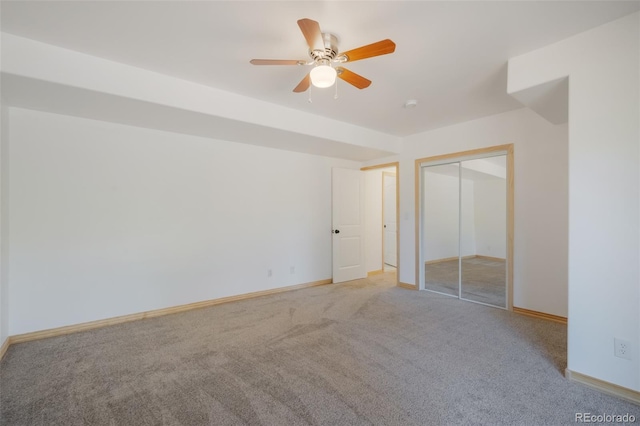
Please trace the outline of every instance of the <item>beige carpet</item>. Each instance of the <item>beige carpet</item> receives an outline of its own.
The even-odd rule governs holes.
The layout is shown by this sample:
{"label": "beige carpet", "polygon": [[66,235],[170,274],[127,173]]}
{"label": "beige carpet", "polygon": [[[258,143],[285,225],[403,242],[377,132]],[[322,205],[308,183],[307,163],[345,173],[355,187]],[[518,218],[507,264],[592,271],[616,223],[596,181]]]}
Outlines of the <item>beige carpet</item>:
{"label": "beige carpet", "polygon": [[[506,307],[506,261],[476,257],[462,260],[462,298],[499,307]],[[425,289],[458,296],[459,288],[459,269],[458,260],[451,260],[425,265]]]}
{"label": "beige carpet", "polygon": [[426,292],[419,292],[393,287],[391,274],[382,274],[365,280],[306,289],[75,334],[11,346],[0,366],[0,425],[451,425],[458,424],[515,425],[549,425],[574,424],[575,412],[633,414],[640,419],[640,407],[566,380],[561,373],[565,367],[566,326]]}

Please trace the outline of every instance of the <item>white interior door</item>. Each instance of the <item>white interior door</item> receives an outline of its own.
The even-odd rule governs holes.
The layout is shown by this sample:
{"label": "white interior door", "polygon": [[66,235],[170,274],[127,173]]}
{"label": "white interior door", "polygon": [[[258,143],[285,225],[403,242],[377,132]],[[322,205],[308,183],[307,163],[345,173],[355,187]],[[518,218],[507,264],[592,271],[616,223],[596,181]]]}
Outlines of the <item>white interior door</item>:
{"label": "white interior door", "polygon": [[333,259],[333,282],[337,283],[366,277],[366,271],[364,255],[363,220],[363,198],[364,179],[363,174],[358,170],[333,168],[332,173],[332,219]]}
{"label": "white interior door", "polygon": [[383,253],[384,263],[397,268],[397,236],[396,201],[396,177],[394,173],[383,172],[383,224],[384,242]]}

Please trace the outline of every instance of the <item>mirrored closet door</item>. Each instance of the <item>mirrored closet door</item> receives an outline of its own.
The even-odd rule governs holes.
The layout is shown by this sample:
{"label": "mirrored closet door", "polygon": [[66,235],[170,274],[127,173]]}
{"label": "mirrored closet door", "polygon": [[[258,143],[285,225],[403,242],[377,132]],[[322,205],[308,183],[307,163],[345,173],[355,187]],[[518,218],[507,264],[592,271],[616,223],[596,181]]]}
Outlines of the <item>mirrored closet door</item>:
{"label": "mirrored closet door", "polygon": [[507,309],[507,167],[506,154],[488,157],[431,165],[422,165],[421,170],[422,204],[421,208],[422,238],[421,256],[424,267],[424,289],[470,301]]}

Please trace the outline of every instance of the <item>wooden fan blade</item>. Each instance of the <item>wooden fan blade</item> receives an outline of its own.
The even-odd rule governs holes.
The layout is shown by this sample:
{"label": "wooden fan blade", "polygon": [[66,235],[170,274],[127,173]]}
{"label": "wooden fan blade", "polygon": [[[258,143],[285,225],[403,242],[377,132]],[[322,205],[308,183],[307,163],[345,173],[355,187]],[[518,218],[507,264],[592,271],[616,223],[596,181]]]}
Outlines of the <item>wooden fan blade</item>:
{"label": "wooden fan blade", "polygon": [[348,62],[351,62],[381,55],[389,54],[394,52],[396,46],[394,42],[388,39],[386,39],[381,41],[364,46],[342,53],[341,52],[341,56],[345,56]]}
{"label": "wooden fan blade", "polygon": [[249,62],[254,65],[298,65],[300,61],[296,60],[282,60],[260,59],[253,59]]}
{"label": "wooden fan blade", "polygon": [[343,80],[359,89],[363,89],[369,87],[371,81],[349,70],[342,67],[337,67],[336,70],[338,74],[336,75]]}
{"label": "wooden fan blade", "polygon": [[310,74],[307,74],[294,89],[293,92],[298,93],[305,92],[309,87],[311,83]]}
{"label": "wooden fan blade", "polygon": [[324,50],[324,43],[322,35],[319,24],[315,21],[310,19],[305,18],[297,21],[298,24],[306,40],[308,45],[311,50]]}

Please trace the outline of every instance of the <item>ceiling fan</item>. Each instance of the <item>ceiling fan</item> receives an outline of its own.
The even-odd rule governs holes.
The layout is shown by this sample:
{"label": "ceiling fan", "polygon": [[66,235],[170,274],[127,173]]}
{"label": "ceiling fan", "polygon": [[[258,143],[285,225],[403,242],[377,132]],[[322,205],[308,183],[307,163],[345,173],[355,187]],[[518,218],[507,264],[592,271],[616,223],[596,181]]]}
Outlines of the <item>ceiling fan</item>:
{"label": "ceiling fan", "polygon": [[249,62],[254,65],[314,65],[314,67],[292,91],[298,93],[306,91],[312,83],[315,87],[324,88],[334,85],[336,76],[359,89],[364,89],[370,85],[371,81],[341,66],[333,67],[332,64],[340,64],[392,53],[395,51],[396,43],[387,39],[344,52],[339,52],[337,36],[329,33],[322,33],[318,22],[305,18],[297,21],[309,47],[309,55],[312,60],[284,60],[262,59],[253,59]]}

